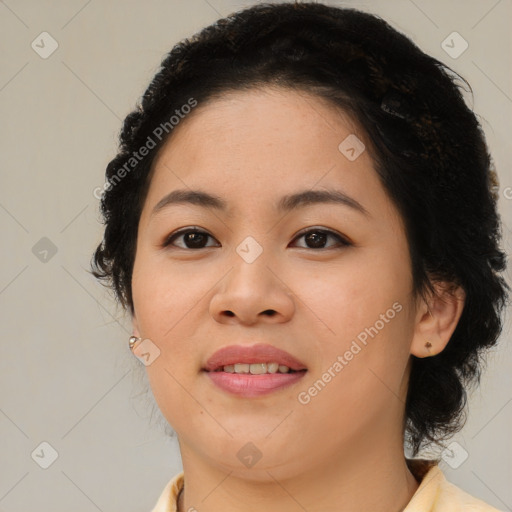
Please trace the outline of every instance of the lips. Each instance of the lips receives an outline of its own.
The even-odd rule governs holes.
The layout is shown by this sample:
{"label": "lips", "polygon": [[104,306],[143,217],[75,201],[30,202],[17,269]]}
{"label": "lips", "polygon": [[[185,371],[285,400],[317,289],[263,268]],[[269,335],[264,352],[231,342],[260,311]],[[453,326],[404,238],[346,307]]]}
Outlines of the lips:
{"label": "lips", "polygon": [[207,361],[203,369],[204,371],[212,372],[224,366],[240,363],[244,363],[248,364],[255,363],[263,363],[276,362],[280,365],[284,365],[295,371],[308,370],[303,363],[287,352],[268,344],[257,344],[251,346],[233,345],[222,348],[213,354]]}

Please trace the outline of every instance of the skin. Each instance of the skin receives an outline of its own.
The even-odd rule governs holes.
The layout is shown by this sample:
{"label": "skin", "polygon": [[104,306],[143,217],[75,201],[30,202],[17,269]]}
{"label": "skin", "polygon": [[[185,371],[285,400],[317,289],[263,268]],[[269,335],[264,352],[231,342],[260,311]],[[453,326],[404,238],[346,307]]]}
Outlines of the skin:
{"label": "skin", "polygon": [[[350,162],[337,147],[350,133],[365,141],[365,135],[350,119],[317,97],[289,90],[268,87],[230,94],[198,107],[177,127],[154,161],[151,183],[140,219],[132,284],[134,307],[133,334],[151,340],[161,353],[146,369],[152,389],[160,410],[177,433],[186,481],[179,510],[236,511],[278,511],[396,511],[405,508],[419,485],[404,462],[402,427],[411,356],[426,357],[444,349],[461,315],[464,297],[460,290],[449,293],[440,282],[438,295],[427,302],[413,296],[411,266],[403,222],[378,178],[368,151]],[[201,370],[208,357],[222,346],[266,342],[289,352],[307,365],[307,375],[297,384],[259,398],[240,398],[218,389]],[[308,404],[301,404],[296,396],[314,384],[366,327],[372,326],[397,302],[403,307]],[[308,190],[339,189],[361,203],[370,216],[338,203],[313,204],[279,215],[274,206],[283,195]],[[182,188],[198,189],[219,196],[229,204],[226,213],[191,204],[174,204],[152,216],[153,207],[169,192]],[[186,226],[208,232],[202,249],[187,248],[187,237],[178,237],[170,247],[162,246],[171,233]],[[352,245],[344,246],[330,236],[316,246],[297,233],[307,228],[328,229],[343,236]],[[264,249],[260,256],[249,265],[235,249],[249,235]],[[254,443],[262,457],[253,467],[246,467],[236,454],[248,442]]]}

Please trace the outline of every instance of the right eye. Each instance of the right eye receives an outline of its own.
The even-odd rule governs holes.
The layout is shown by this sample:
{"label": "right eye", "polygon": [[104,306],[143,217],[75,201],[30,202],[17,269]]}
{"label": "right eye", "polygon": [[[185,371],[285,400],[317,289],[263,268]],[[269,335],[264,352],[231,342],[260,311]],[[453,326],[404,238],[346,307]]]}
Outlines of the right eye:
{"label": "right eye", "polygon": [[177,245],[177,247],[184,249],[202,249],[210,246],[204,245],[208,238],[209,237],[213,239],[213,237],[206,232],[195,228],[183,228],[170,234],[165,240],[162,246],[167,247],[174,245],[174,241],[183,237],[183,245]]}

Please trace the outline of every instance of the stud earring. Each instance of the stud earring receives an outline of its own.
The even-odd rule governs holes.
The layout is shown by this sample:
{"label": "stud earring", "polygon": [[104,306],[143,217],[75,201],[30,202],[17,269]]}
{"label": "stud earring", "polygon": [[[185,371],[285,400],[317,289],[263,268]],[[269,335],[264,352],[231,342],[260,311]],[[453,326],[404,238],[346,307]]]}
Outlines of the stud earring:
{"label": "stud earring", "polygon": [[129,347],[133,352],[133,349],[136,343],[142,339],[140,337],[132,336],[129,339]]}
{"label": "stud earring", "polygon": [[430,356],[432,356],[433,355],[431,351],[432,345],[433,344],[429,341],[428,340],[425,344],[425,348],[426,347],[428,351]]}

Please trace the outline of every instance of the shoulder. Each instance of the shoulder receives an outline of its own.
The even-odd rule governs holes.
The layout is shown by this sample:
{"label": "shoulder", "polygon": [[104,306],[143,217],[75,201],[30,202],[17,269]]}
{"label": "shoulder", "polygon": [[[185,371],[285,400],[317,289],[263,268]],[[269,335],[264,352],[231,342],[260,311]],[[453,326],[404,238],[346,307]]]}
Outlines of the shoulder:
{"label": "shoulder", "polygon": [[[447,480],[441,469],[435,461],[419,460],[408,460],[408,464],[411,470],[420,483],[418,488],[403,512],[504,512],[475,497]],[[177,496],[184,484],[184,474],[182,470],[168,482],[151,512],[176,512],[176,502]]]}
{"label": "shoulder", "polygon": [[176,512],[177,508],[177,496],[184,484],[184,472],[182,471],[173,477],[172,477],[161,493],[154,507],[150,512]]}
{"label": "shoulder", "polygon": [[[443,474],[443,479],[440,484],[439,501],[439,507],[445,506],[444,507],[453,511],[484,512],[503,512],[477,498],[445,479]],[[441,507],[440,510],[445,511]]]}
{"label": "shoulder", "polygon": [[503,512],[475,497],[447,480],[443,472],[436,461],[420,460],[408,460],[408,465],[412,472],[420,483],[420,485],[410,501],[404,512]]}

